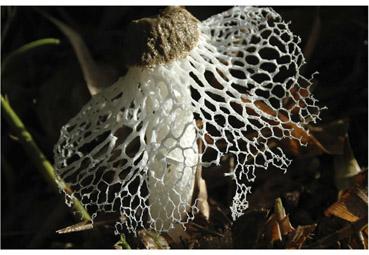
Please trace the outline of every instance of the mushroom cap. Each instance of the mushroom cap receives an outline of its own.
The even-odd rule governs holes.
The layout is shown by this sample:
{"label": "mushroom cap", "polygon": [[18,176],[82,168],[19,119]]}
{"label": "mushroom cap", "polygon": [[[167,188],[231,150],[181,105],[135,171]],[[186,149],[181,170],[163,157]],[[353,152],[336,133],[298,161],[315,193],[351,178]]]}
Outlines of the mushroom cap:
{"label": "mushroom cap", "polygon": [[128,66],[153,66],[167,63],[176,59],[185,57],[197,44],[199,36],[199,31],[198,27],[199,21],[194,17],[184,8],[171,6],[164,9],[158,16],[139,19],[131,22],[126,29],[124,44],[125,53],[124,63]]}

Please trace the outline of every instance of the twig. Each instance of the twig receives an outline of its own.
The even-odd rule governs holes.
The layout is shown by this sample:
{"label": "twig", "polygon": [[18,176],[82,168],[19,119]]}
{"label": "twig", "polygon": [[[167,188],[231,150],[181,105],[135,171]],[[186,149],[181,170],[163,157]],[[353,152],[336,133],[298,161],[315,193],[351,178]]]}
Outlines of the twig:
{"label": "twig", "polygon": [[316,249],[328,247],[330,245],[336,243],[336,242],[348,237],[354,233],[358,232],[359,231],[368,224],[368,216],[366,216],[354,222],[346,225],[346,226],[335,232],[323,238],[312,244],[305,247],[304,248],[312,249]]}
{"label": "twig", "polygon": [[[13,110],[8,101],[1,95],[1,105],[4,116],[11,129],[14,133],[19,139],[19,141],[23,146],[28,156],[33,162],[37,168],[45,177],[48,182],[53,186],[70,193],[71,194],[69,187],[58,177],[51,163],[47,160],[45,156],[34,141],[32,136],[26,128],[21,120],[18,116]],[[80,213],[81,218],[85,220],[92,220],[89,214],[84,208],[79,200],[73,197],[72,199],[72,203],[75,210]]]}
{"label": "twig", "polygon": [[[83,231],[90,230],[97,227],[102,226],[109,224],[115,223],[118,219],[114,217],[113,218],[105,220],[96,220],[96,218],[93,222],[84,220],[84,221],[65,227],[56,231],[56,233],[61,234],[65,234],[75,232],[79,232]],[[119,220],[122,222],[123,220],[122,216]]]}
{"label": "twig", "polygon": [[92,223],[89,221],[83,221],[76,224],[57,230],[56,233],[61,234],[65,234],[74,232],[78,232],[82,231],[89,230],[93,229],[93,223]]}

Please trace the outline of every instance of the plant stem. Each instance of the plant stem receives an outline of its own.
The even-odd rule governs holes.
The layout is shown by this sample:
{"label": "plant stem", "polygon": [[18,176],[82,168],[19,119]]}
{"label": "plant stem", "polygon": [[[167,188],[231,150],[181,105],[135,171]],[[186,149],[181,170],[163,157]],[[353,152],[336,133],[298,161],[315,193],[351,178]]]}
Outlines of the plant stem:
{"label": "plant stem", "polygon": [[[58,188],[70,194],[72,193],[69,188],[57,175],[54,168],[48,160],[34,141],[32,136],[26,128],[21,120],[18,116],[14,111],[7,100],[1,95],[1,105],[4,116],[11,129],[15,134],[23,146],[28,156],[33,162],[35,165],[45,177],[49,183]],[[74,209],[79,212],[82,219],[90,221],[91,217],[82,205],[78,199],[74,198],[73,197],[72,201]]]}
{"label": "plant stem", "polygon": [[117,249],[131,249],[131,248],[127,241],[126,240],[125,236],[124,234],[120,234],[120,240],[113,246]]}
{"label": "plant stem", "polygon": [[26,52],[34,48],[46,45],[56,45],[60,43],[60,40],[55,38],[44,38],[42,39],[36,40],[26,44],[12,52],[3,60],[2,65],[1,71],[3,72],[8,64],[13,58]]}

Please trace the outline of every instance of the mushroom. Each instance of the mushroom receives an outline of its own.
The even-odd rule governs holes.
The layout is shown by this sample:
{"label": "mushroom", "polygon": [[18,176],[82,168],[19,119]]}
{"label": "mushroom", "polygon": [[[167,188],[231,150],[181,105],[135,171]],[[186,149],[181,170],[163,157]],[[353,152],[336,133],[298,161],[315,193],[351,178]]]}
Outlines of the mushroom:
{"label": "mushroom", "polygon": [[129,67],[128,73],[111,86],[93,97],[61,130],[61,136],[55,147],[55,166],[58,174],[71,188],[75,197],[95,216],[100,212],[119,212],[122,220],[116,223],[117,234],[124,228],[135,233],[138,228],[149,228],[159,231],[167,231],[177,224],[186,224],[198,210],[192,200],[196,168],[202,166],[219,165],[222,156],[230,153],[235,159],[235,167],[227,174],[235,181],[236,191],[231,209],[233,219],[241,216],[248,207],[247,196],[251,189],[250,183],[254,181],[256,168],[267,168],[272,165],[285,171],[291,162],[279,147],[270,144],[286,138],[296,140],[303,144],[303,139],[295,129],[304,129],[305,125],[318,119],[320,110],[309,90],[311,82],[298,72],[305,61],[298,44],[301,40],[292,34],[287,25],[275,11],[269,8],[236,7],[200,22],[182,7],[167,7],[158,16],[134,21],[127,27],[125,44],[126,56],[124,61]]}

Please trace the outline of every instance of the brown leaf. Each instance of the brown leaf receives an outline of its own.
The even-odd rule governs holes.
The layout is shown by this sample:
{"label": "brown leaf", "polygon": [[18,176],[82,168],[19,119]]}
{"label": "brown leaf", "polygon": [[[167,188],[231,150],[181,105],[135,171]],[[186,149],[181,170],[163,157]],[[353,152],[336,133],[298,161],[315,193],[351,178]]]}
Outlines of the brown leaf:
{"label": "brown leaf", "polygon": [[286,217],[285,209],[284,209],[281,198],[276,198],[278,199],[275,199],[274,209],[274,213],[276,217],[277,221],[280,221]]}
{"label": "brown leaf", "polygon": [[300,249],[303,245],[304,243],[314,231],[315,230],[317,225],[315,224],[311,224],[313,225],[298,226],[294,234],[294,235],[288,243],[287,242],[286,248],[289,249]]}
{"label": "brown leaf", "polygon": [[358,220],[360,218],[356,216],[349,211],[346,206],[343,202],[337,202],[335,203],[329,207],[328,207],[324,213],[326,217],[332,216],[332,215],[340,218],[350,222],[354,222]]}
{"label": "brown leaf", "polygon": [[[345,135],[348,129],[349,123],[348,119],[337,120],[320,127],[312,127],[310,128],[312,132],[308,133],[305,129],[299,127],[286,116],[283,114],[274,110],[263,101],[255,101],[254,104],[258,108],[269,115],[278,117],[283,123],[282,125],[290,130],[295,138],[300,139],[302,143],[307,144],[309,147],[302,147],[299,141],[295,139],[282,139],[282,143],[289,153],[296,156],[300,155],[302,153],[312,155],[318,155],[325,153],[333,155],[342,154],[343,151]],[[246,97],[242,97],[242,102],[251,102]],[[308,89],[302,89],[304,90],[297,93],[305,93],[308,95]]]}
{"label": "brown leaf", "polygon": [[275,220],[271,221],[271,240],[274,241],[281,241],[282,239],[282,235],[281,231],[280,226],[277,221],[273,221]]}
{"label": "brown leaf", "polygon": [[287,235],[295,230],[289,220],[289,218],[286,214],[285,210],[283,206],[282,201],[280,198],[275,199],[274,212],[268,220],[265,229],[266,239],[273,242],[274,241],[282,241],[282,237]]}
{"label": "brown leaf", "polygon": [[[338,201],[333,204],[324,211],[325,216],[334,216],[347,221],[353,224],[357,222],[363,221],[363,219],[367,219],[368,209],[368,200],[367,187],[361,187],[357,185],[357,186],[348,189],[340,192]],[[363,227],[361,223],[361,227],[352,232],[350,236],[350,245],[354,248],[360,249],[367,248],[367,234],[368,228],[366,223]]]}
{"label": "brown leaf", "polygon": [[[301,151],[301,145],[297,139],[301,140],[302,143],[307,144],[311,146],[320,153],[329,153],[312,134],[310,134],[305,130],[290,120],[288,117],[281,113],[276,111],[264,102],[259,100],[254,102],[254,105],[265,113],[272,116],[277,116],[281,120],[283,127],[289,129],[295,139],[283,139],[283,142],[291,154],[295,155],[299,155]],[[242,97],[242,101],[246,103],[251,101],[246,98],[247,97]]]}
{"label": "brown leaf", "polygon": [[287,214],[283,219],[279,221],[280,228],[282,233],[282,235],[286,235],[296,230],[294,228],[290,222],[289,217]]}
{"label": "brown leaf", "polygon": [[336,185],[338,189],[342,190],[347,188],[351,186],[356,182],[354,176],[358,175],[361,171],[361,169],[353,154],[352,148],[351,148],[349,140],[348,135],[345,136],[344,150],[343,155],[335,155],[334,158],[335,180]]}
{"label": "brown leaf", "polygon": [[338,201],[326,209],[325,214],[327,217],[332,215],[350,222],[354,222],[368,214],[368,199],[367,188],[361,187],[354,187],[349,189],[342,192],[341,193]]}
{"label": "brown leaf", "polygon": [[282,235],[286,235],[291,232],[295,230],[291,224],[289,220],[288,214],[287,216],[280,197],[275,200],[275,206],[274,213],[276,217],[276,219],[279,225],[280,230]]}

